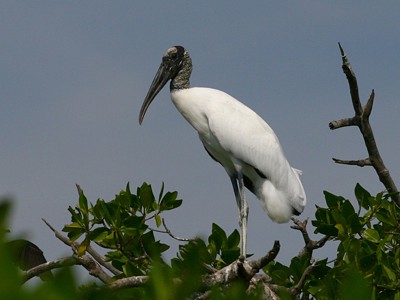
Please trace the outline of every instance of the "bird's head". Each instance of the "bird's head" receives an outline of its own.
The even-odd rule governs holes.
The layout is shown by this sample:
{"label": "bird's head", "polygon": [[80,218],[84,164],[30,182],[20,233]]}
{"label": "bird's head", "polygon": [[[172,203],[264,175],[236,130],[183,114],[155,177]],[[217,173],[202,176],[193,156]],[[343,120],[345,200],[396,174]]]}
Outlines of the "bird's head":
{"label": "bird's head", "polygon": [[[189,83],[189,78],[191,70],[191,61],[187,51],[181,46],[175,46],[168,49],[164,55],[162,61],[158,70],[149,89],[141,108],[139,116],[139,123],[142,123],[146,112],[151,103],[156,96],[169,80],[174,80],[177,76],[180,71],[184,68],[185,62],[190,66],[188,74],[184,78],[182,87],[178,83],[178,88],[188,87]],[[176,86],[171,84],[171,89]]]}

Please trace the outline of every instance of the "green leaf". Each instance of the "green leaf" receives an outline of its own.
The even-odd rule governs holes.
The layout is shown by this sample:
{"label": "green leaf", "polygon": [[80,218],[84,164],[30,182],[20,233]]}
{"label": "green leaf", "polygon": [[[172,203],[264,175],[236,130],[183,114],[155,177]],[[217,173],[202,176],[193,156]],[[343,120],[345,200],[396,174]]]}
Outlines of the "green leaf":
{"label": "green leaf", "polygon": [[89,236],[86,236],[84,240],[79,245],[77,251],[77,255],[80,256],[84,255],[86,251],[86,250],[90,243],[90,239]]}
{"label": "green leaf", "polygon": [[214,243],[216,247],[217,252],[221,249],[223,245],[225,245],[227,241],[227,237],[225,231],[220,227],[217,224],[213,223],[212,226],[212,232],[208,239],[209,243]]}
{"label": "green leaf", "polygon": [[395,281],[396,279],[396,275],[391,268],[387,267],[389,266],[383,265],[383,267],[382,265],[383,269],[387,276],[391,281]]}
{"label": "green leaf", "polygon": [[359,183],[357,183],[354,191],[355,193],[356,198],[359,204],[365,209],[369,209],[371,206],[370,200],[371,196],[369,192],[362,187]]}
{"label": "green leaf", "polygon": [[67,208],[71,215],[71,221],[79,224],[83,229],[84,225],[84,224],[82,216],[80,212],[75,207],[75,209],[70,206]]}
{"label": "green leaf", "polygon": [[153,203],[155,202],[155,198],[153,193],[151,185],[146,184],[148,183],[143,183],[138,192],[138,198],[144,209],[146,213],[150,213],[150,212],[154,211],[153,206],[154,208]]}
{"label": "green leaf", "polygon": [[[334,226],[336,225],[326,224],[321,224],[317,226],[315,230],[315,233],[319,233],[324,234],[330,236],[337,237],[338,235],[338,229]],[[314,223],[313,224],[314,226]]]}
{"label": "green leaf", "polygon": [[346,300],[365,299],[372,299],[371,294],[372,288],[368,281],[363,278],[362,274],[355,270],[351,270],[344,279],[341,285],[339,286],[340,290],[339,289],[340,295],[340,299]]}
{"label": "green leaf", "polygon": [[268,275],[272,277],[274,284],[277,284],[282,286],[286,286],[286,287],[291,285],[290,278],[291,276],[290,269],[282,264],[278,262],[275,261],[270,263],[265,267],[263,269]]}
{"label": "green leaf", "polygon": [[328,206],[328,208],[333,208],[338,207],[338,206],[342,201],[343,203],[344,198],[342,196],[338,196],[331,193],[327,191],[322,192],[324,193],[325,199]]}
{"label": "green leaf", "polygon": [[236,248],[237,248],[240,242],[240,235],[238,231],[238,230],[235,229],[228,238],[227,242],[227,246],[229,249]]}
{"label": "green leaf", "polygon": [[86,196],[85,196],[83,191],[78,185],[79,201],[79,208],[80,208],[82,212],[88,212],[88,202]]}
{"label": "green leaf", "polygon": [[162,196],[164,192],[164,182],[162,182],[162,184],[159,195],[158,200],[159,205],[163,197]]}
{"label": "green leaf", "polygon": [[67,236],[71,241],[75,241],[82,236],[85,232],[85,230],[81,228],[73,229],[68,228],[68,226],[64,226],[64,227],[66,230],[63,229],[63,231],[68,232]]}
{"label": "green leaf", "polygon": [[155,216],[156,226],[159,228],[161,226],[162,222],[162,220],[159,214],[156,214]]}
{"label": "green leaf", "polygon": [[370,241],[374,243],[378,243],[380,242],[380,238],[379,233],[375,230],[371,228],[367,228],[369,229],[364,230],[362,234],[362,237],[365,239]]}
{"label": "green leaf", "polygon": [[177,200],[178,193],[176,192],[167,192],[163,197],[160,202],[159,206],[159,210],[162,211],[171,210],[178,207],[182,204],[182,200],[178,199]]}
{"label": "green leaf", "polygon": [[95,241],[95,242],[103,240],[106,236],[108,236],[110,232],[107,228],[103,227],[99,227],[89,232],[88,237],[89,235],[90,240]]}

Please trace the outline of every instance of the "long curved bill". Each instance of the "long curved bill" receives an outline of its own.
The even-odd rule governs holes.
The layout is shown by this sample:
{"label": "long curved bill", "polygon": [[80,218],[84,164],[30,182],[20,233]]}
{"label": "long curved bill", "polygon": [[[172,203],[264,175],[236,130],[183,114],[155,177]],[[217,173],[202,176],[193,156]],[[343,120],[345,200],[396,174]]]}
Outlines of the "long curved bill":
{"label": "long curved bill", "polygon": [[170,78],[170,73],[163,63],[162,62],[155,76],[146,96],[141,108],[139,116],[139,124],[142,124],[144,117],[145,114],[148,108],[153,100],[160,91],[163,88]]}

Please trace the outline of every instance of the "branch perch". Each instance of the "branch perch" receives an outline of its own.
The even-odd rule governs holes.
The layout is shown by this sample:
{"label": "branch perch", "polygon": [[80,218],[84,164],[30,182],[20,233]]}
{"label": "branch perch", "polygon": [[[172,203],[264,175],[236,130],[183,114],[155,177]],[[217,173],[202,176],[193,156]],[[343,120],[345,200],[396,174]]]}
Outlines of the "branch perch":
{"label": "branch perch", "polygon": [[394,182],[380,155],[369,120],[373,105],[375,96],[374,90],[372,90],[371,94],[365,106],[363,107],[360,100],[357,79],[350,63],[339,42],[339,46],[342,58],[342,69],[348,81],[352,103],[355,113],[353,117],[330,122],[329,125],[330,129],[332,130],[347,126],[357,126],[362,134],[368,153],[368,158],[360,160],[344,160],[333,158],[335,163],[360,166],[372,166],[375,170],[380,180],[387,190],[391,195],[392,200],[396,202],[400,207],[400,195]]}

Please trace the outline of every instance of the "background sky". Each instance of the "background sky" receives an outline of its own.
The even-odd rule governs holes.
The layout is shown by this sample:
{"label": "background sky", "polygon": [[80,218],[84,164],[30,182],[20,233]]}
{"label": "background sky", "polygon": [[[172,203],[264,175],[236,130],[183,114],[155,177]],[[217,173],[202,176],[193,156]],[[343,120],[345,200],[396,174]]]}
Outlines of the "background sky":
{"label": "background sky", "polygon": [[[41,247],[49,261],[71,253],[40,220],[44,218],[59,230],[70,220],[67,208],[78,203],[75,183],[79,183],[90,201],[95,202],[98,197],[109,200],[130,182],[133,191],[144,181],[151,183],[157,195],[163,181],[167,191],[177,190],[184,201],[182,207],[164,216],[173,234],[181,237],[208,236],[214,221],[229,233],[238,227],[238,214],[230,181],[223,168],[209,158],[195,132],[171,104],[168,87],[160,93],[149,109],[142,127],[138,123],[139,110],[165,50],[174,45],[183,45],[190,52],[193,62],[192,85],[217,88],[229,93],[259,113],[276,132],[292,166],[303,170],[302,180],[308,197],[308,204],[301,218],[314,218],[315,205],[324,205],[323,190],[353,198],[354,185],[359,182],[373,194],[384,190],[372,168],[361,168],[334,164],[331,158],[362,159],[368,155],[357,127],[329,131],[328,122],[354,115],[337,43],[341,42],[358,77],[361,98],[365,103],[374,87],[376,94],[371,121],[379,149],[396,183],[400,178],[399,152],[400,70],[399,2],[395,1],[368,4],[364,1],[249,1],[233,5],[231,1],[28,1],[1,1],[0,6],[0,196],[12,196],[14,203],[11,228],[14,235],[23,235]],[[247,193],[250,207],[248,239],[248,251],[259,257],[271,248],[275,239],[279,239],[282,245],[278,260],[286,263],[304,246],[300,233],[291,229],[289,224],[279,225],[270,221],[255,197]],[[332,243],[315,253],[317,257],[334,256],[337,247]],[[168,255],[173,256],[177,250],[175,243],[165,236],[164,242],[175,244]]]}

